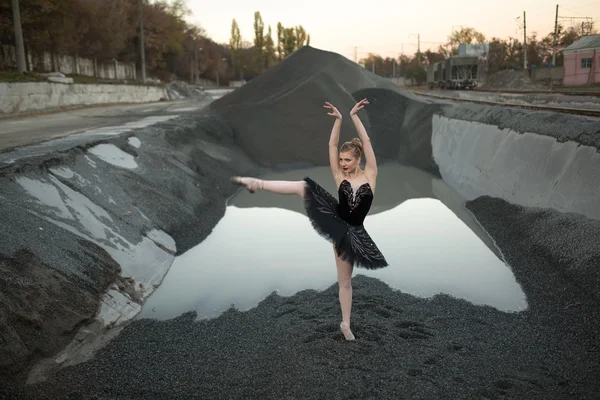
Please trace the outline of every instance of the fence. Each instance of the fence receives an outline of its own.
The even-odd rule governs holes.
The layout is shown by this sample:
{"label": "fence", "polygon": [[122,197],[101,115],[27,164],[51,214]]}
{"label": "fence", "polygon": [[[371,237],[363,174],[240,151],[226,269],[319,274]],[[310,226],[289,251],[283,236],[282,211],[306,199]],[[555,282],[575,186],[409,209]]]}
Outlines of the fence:
{"label": "fence", "polygon": [[[82,58],[77,56],[65,55],[59,55],[48,52],[44,52],[40,54],[33,54],[27,51],[26,58],[27,70],[34,72],[60,72],[67,74],[81,75],[105,79],[136,80],[136,68],[135,63],[125,63],[115,60],[108,62],[99,62],[95,59]],[[0,45],[0,69],[17,69],[15,46],[4,45]]]}
{"label": "fence", "polygon": [[549,68],[551,67],[537,68],[531,68],[531,81],[549,81],[551,78],[553,82],[562,82],[564,75],[564,67],[557,67]]}

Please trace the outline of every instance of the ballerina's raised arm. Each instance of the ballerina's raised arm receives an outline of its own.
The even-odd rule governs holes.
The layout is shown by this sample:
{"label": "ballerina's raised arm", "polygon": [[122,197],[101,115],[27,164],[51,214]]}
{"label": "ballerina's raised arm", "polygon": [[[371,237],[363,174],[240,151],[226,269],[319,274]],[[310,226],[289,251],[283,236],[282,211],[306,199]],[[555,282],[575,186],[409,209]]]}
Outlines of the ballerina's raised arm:
{"label": "ballerina's raised arm", "polygon": [[344,177],[340,167],[338,149],[342,117],[341,113],[329,102],[325,102],[324,107],[331,110],[327,115],[333,116],[335,120],[331,133],[329,141],[329,160],[332,173],[337,187]]}
{"label": "ballerina's raised arm", "polygon": [[365,98],[357,103],[351,110],[350,115],[356,129],[363,145],[363,150],[365,157],[365,174],[371,185],[371,186],[375,186],[376,179],[378,172],[376,157],[369,137],[365,128],[357,114],[360,109],[364,108],[364,105],[369,104],[368,100]]}

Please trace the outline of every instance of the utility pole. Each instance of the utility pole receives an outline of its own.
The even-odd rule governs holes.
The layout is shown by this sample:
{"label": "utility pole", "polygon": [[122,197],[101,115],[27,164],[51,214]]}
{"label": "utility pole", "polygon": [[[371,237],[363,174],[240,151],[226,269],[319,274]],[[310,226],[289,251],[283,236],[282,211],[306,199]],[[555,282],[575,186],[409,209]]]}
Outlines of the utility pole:
{"label": "utility pole", "polygon": [[524,10],[523,14],[524,32],[524,69],[528,69],[527,56],[527,46],[526,27],[526,13]]}
{"label": "utility pole", "polygon": [[357,46],[354,46],[354,60],[356,64],[357,62]]}
{"label": "utility pole", "polygon": [[[417,57],[418,65],[421,65],[421,60],[420,43],[420,33],[418,33],[417,35],[416,33],[418,40],[418,46]],[[409,37],[412,36],[416,35],[414,34],[409,34]]]}
{"label": "utility pole", "polygon": [[16,54],[18,71],[22,73],[26,71],[25,55],[24,48],[24,41],[23,39],[19,5],[19,0],[12,0],[13,17],[13,21],[15,38]]}
{"label": "utility pole", "polygon": [[556,56],[557,36],[557,30],[558,14],[559,6],[557,3],[556,8],[555,23],[554,36],[553,47],[552,64],[553,68],[556,64]]}
{"label": "utility pole", "polygon": [[396,61],[395,63],[395,58],[392,59],[393,72],[392,77],[395,77],[396,75],[395,71],[395,67]]}
{"label": "utility pole", "polygon": [[192,83],[196,84],[198,80],[198,45],[196,40],[194,40],[194,53],[195,57],[194,64],[194,78]]}
{"label": "utility pole", "polygon": [[219,63],[217,69],[217,88],[221,87],[220,86],[219,82],[221,66],[223,64],[225,64],[226,60],[227,59],[223,57]]}
{"label": "utility pole", "polygon": [[141,63],[141,76],[142,82],[146,83],[146,78],[145,55],[144,32],[143,4],[144,0],[139,0],[140,23],[140,41]]}
{"label": "utility pole", "polygon": [[[199,83],[200,78],[199,77],[199,66],[197,62],[196,63],[196,71],[195,69],[196,77],[196,83]],[[203,47],[199,48],[198,47],[198,51],[203,52]]]}
{"label": "utility pole", "polygon": [[192,78],[191,81],[192,84],[196,84],[197,82],[198,59],[198,53],[196,41],[194,39],[194,58],[193,67],[191,75]]}
{"label": "utility pole", "polygon": [[421,60],[420,43],[420,32],[418,35],[418,57],[419,65],[421,64]]}

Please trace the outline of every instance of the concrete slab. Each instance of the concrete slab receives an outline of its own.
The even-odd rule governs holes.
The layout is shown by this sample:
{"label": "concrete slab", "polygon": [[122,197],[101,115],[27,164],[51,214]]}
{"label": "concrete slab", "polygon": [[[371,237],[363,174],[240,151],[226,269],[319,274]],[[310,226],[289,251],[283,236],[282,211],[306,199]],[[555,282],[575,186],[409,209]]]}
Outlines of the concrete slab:
{"label": "concrete slab", "polygon": [[[61,81],[60,83],[48,82],[0,83],[0,114],[9,114],[39,111],[64,107],[88,105],[126,103],[140,103],[157,101],[170,98],[165,87],[153,86],[131,85],[119,85],[71,84]],[[52,78],[61,80],[66,78]]]}

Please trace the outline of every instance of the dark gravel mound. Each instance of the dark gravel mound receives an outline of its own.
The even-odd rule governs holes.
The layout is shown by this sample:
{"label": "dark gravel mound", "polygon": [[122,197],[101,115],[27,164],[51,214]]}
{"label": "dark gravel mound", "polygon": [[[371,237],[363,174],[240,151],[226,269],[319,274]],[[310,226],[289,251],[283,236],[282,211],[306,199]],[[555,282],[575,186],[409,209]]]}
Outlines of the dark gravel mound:
{"label": "dark gravel mound", "polygon": [[326,113],[323,104],[328,101],[335,105],[344,116],[340,141],[349,140],[357,135],[348,113],[359,99],[367,97],[372,103],[359,113],[370,135],[378,157],[391,159],[415,165],[432,172],[437,171],[431,158],[431,115],[438,108],[414,99],[412,95],[385,79],[375,75],[340,55],[305,46],[279,64],[240,88],[212,103],[211,108],[232,126],[237,144],[258,163],[264,166],[272,166],[283,163],[306,162],[322,165],[328,164],[328,153],[326,148],[333,121]]}

